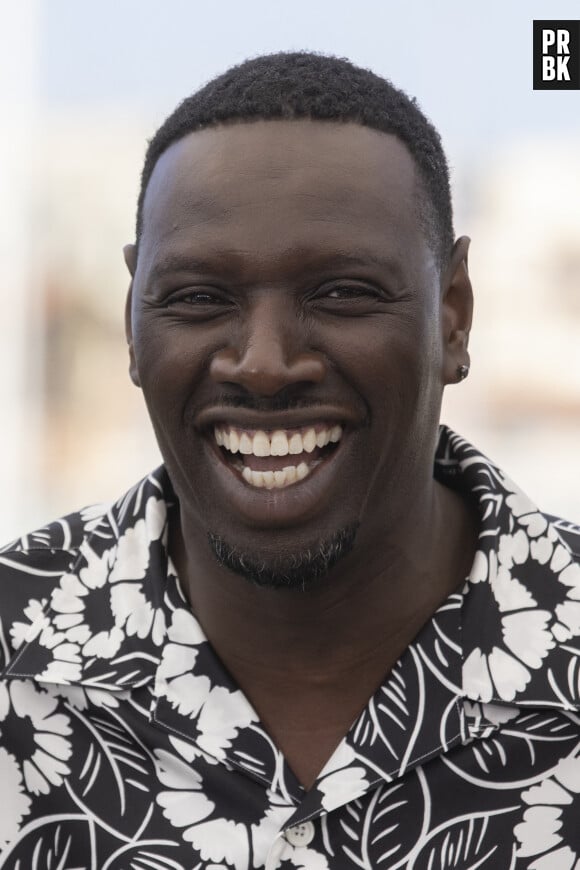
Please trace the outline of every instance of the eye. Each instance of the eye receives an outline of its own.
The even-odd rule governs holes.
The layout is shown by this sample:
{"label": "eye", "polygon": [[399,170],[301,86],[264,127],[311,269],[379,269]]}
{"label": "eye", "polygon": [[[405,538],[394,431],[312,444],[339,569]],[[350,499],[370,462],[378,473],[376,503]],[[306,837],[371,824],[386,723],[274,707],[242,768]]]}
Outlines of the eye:
{"label": "eye", "polygon": [[234,304],[231,298],[219,288],[198,286],[194,287],[189,286],[181,289],[167,296],[163,304],[165,308],[173,312],[175,316],[183,320],[205,321],[214,319],[232,311]]}
{"label": "eye", "polygon": [[208,311],[223,308],[231,305],[231,301],[219,288],[208,287],[190,288],[185,288],[167,297],[165,304],[168,307],[178,306],[182,308],[204,311]]}
{"label": "eye", "polygon": [[377,291],[372,288],[363,285],[349,284],[343,284],[332,287],[322,294],[323,296],[332,299],[343,300],[355,300],[361,298],[377,298],[379,295]]}
{"label": "eye", "polygon": [[168,300],[168,304],[185,303],[193,306],[200,305],[223,305],[226,301],[218,294],[205,289],[192,291],[184,292]]}
{"label": "eye", "polygon": [[314,295],[314,300],[319,304],[337,305],[339,302],[342,307],[350,303],[350,306],[375,303],[385,299],[384,294],[378,288],[368,284],[360,283],[355,280],[345,280],[323,285],[318,289]]}

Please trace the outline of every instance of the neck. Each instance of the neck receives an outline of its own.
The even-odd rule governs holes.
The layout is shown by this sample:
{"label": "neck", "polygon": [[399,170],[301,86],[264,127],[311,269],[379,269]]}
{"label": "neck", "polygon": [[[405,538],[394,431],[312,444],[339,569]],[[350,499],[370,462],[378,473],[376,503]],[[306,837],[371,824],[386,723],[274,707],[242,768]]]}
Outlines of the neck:
{"label": "neck", "polygon": [[345,675],[353,678],[369,670],[369,663],[380,662],[386,673],[440,604],[461,584],[469,572],[476,546],[477,521],[471,508],[455,493],[433,481],[427,498],[416,499],[422,510],[408,509],[401,520],[387,529],[360,528],[354,548],[327,575],[305,591],[258,587],[218,565],[204,540],[198,541],[194,532],[198,525],[182,513],[170,525],[170,551],[187,597],[210,642],[241,685],[258,682],[273,689],[280,684],[280,673],[284,674],[284,687],[316,688],[344,684]]}

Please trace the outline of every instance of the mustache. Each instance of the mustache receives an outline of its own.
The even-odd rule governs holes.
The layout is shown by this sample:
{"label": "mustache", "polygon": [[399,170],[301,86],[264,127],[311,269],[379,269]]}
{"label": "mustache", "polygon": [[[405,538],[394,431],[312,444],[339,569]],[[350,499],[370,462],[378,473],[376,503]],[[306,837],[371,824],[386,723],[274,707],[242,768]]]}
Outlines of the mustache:
{"label": "mustache", "polygon": [[300,408],[301,409],[310,409],[319,407],[328,403],[321,400],[308,399],[295,393],[294,391],[284,388],[273,396],[260,396],[248,394],[241,395],[224,394],[216,397],[215,404],[221,407],[242,408],[252,411],[268,413],[269,412],[277,412]]}
{"label": "mustache", "polygon": [[[344,407],[344,400],[333,395],[321,395],[320,392],[312,393],[303,385],[296,384],[283,388],[275,394],[270,396],[251,393],[244,390],[222,391],[208,400],[209,396],[197,406],[191,404],[185,409],[183,418],[185,423],[193,423],[207,409],[241,409],[248,412],[269,414],[299,410],[308,413],[312,416],[318,408],[328,409],[328,407]],[[371,411],[367,402],[358,397],[359,408],[359,426],[366,427],[370,425],[371,417]]]}

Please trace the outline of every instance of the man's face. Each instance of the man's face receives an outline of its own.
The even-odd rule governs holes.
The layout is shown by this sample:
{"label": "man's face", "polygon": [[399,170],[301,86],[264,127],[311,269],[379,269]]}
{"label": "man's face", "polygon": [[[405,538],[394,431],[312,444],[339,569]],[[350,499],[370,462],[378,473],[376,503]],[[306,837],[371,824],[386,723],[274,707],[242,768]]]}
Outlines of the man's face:
{"label": "man's face", "polygon": [[208,535],[244,560],[278,571],[343,538],[381,543],[385,529],[409,509],[430,478],[446,361],[439,269],[417,219],[417,171],[408,150],[394,137],[361,126],[303,120],[259,122],[218,127],[190,134],[169,148],[158,161],[148,187],[128,325],[133,380],[142,387],[160,448],[180,502],[182,518],[206,546]]}

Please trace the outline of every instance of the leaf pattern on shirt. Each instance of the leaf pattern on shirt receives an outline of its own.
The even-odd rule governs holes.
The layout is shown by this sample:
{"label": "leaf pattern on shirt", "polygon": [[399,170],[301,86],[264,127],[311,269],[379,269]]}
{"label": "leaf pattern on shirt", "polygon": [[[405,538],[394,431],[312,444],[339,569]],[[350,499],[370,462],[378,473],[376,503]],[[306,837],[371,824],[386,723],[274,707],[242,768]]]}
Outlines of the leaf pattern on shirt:
{"label": "leaf pattern on shirt", "polygon": [[443,426],[435,464],[435,477],[477,501],[481,522],[477,556],[463,589],[448,597],[397,662],[306,794],[242,691],[224,667],[189,608],[167,550],[167,517],[176,500],[164,467],[137,484],[116,503],[85,508],[14,542],[0,552],[0,807],[0,867],[6,870],[41,868],[108,870],[356,870],[504,868],[539,870],[573,869],[580,859],[580,531],[567,521],[547,517],[497,468],[460,437]]}
{"label": "leaf pattern on shirt", "polygon": [[28,868],[48,868],[57,867],[63,870],[76,870],[80,867],[95,868],[94,855],[95,832],[93,823],[83,815],[69,811],[65,814],[49,814],[24,826],[19,837],[5,853],[0,853],[0,866],[17,870]]}
{"label": "leaf pattern on shirt", "polygon": [[484,868],[484,870],[497,870],[514,866],[515,846],[511,840],[502,839],[497,836],[497,823],[505,820],[513,815],[514,809],[509,807],[487,813],[467,813],[449,820],[431,831],[418,852],[407,865],[410,870],[454,870],[458,867],[463,868]]}

